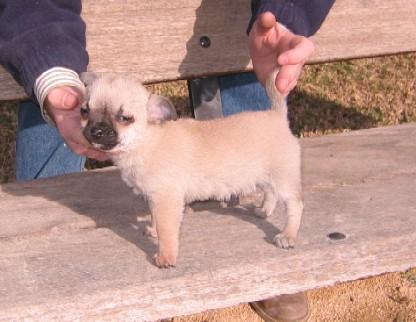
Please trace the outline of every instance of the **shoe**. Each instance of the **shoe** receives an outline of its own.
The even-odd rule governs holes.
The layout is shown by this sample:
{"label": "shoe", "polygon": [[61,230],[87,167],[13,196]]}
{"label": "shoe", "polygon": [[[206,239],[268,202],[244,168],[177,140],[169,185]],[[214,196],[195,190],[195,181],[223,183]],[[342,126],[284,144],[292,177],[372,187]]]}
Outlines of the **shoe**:
{"label": "shoe", "polygon": [[306,322],[309,318],[310,314],[308,298],[305,292],[302,293],[282,295],[274,297],[261,301],[255,302],[251,302],[250,305],[257,314],[267,322]]}

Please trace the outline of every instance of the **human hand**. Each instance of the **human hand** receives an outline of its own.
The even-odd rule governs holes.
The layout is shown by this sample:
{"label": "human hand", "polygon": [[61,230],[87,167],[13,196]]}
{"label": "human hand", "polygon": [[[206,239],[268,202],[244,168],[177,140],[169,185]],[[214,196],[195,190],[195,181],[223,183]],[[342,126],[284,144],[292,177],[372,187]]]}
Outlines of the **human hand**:
{"label": "human hand", "polygon": [[257,18],[249,34],[249,48],[254,70],[259,81],[264,85],[267,78],[272,71],[276,66],[280,65],[280,70],[276,80],[276,87],[283,95],[287,96],[292,89],[296,86],[298,79],[306,60],[314,52],[314,45],[312,41],[305,37],[296,35],[278,24],[273,14],[269,12],[265,12]]}
{"label": "human hand", "polygon": [[59,131],[65,142],[73,152],[79,155],[84,155],[90,158],[102,161],[109,159],[109,156],[104,152],[92,148],[82,133],[80,107],[83,97],[82,93],[74,87],[65,86],[52,89],[47,96],[45,100],[45,107],[48,113],[55,123]]}

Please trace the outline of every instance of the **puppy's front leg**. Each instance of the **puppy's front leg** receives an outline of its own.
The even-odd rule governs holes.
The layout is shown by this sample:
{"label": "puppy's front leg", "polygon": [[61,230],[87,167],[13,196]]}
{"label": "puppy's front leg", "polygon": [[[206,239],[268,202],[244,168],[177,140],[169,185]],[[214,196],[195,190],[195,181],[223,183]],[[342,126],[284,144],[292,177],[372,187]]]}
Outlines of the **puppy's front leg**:
{"label": "puppy's front leg", "polygon": [[167,268],[175,265],[178,253],[179,243],[179,236],[180,226],[183,215],[184,202],[183,198],[169,195],[161,195],[152,198],[151,206],[152,216],[155,221],[158,240],[158,245],[159,249],[157,254],[154,257],[156,265],[161,268]]}

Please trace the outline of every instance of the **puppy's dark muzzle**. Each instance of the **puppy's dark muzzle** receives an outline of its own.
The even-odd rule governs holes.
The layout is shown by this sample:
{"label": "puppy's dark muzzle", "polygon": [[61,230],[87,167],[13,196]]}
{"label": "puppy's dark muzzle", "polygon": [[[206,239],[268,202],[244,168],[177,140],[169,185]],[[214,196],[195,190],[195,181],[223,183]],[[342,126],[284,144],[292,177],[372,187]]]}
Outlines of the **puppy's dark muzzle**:
{"label": "puppy's dark muzzle", "polygon": [[93,124],[89,124],[84,128],[83,133],[87,140],[92,144],[99,145],[100,148],[104,150],[109,150],[116,146],[118,142],[118,137],[117,133],[111,126],[104,122],[101,122]]}

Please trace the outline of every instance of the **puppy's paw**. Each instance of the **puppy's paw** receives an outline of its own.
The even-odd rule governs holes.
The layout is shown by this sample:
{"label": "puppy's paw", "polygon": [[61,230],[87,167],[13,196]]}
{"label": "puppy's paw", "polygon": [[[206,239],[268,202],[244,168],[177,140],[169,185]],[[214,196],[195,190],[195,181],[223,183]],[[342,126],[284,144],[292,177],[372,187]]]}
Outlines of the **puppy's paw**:
{"label": "puppy's paw", "polygon": [[274,239],[274,242],[276,246],[283,249],[287,249],[294,248],[295,244],[295,237],[290,236],[287,234],[283,232],[281,233],[276,235]]}
{"label": "puppy's paw", "polygon": [[184,209],[184,213],[188,215],[190,215],[194,213],[194,211],[192,207],[188,205],[186,205]]}
{"label": "puppy's paw", "polygon": [[228,208],[228,205],[226,201],[220,201],[219,203],[219,207],[223,209],[226,208]]}
{"label": "puppy's paw", "polygon": [[240,197],[236,195],[232,195],[228,200],[224,200],[220,201],[219,206],[221,208],[230,208],[235,207],[240,205]]}
{"label": "puppy's paw", "polygon": [[255,207],[257,208],[254,208],[254,212],[255,216],[260,218],[265,219],[269,216],[267,212],[264,208],[259,207]]}
{"label": "puppy's paw", "polygon": [[145,228],[144,235],[148,237],[149,238],[156,239],[158,237],[157,232],[155,228],[149,225],[146,225]]}
{"label": "puppy's paw", "polygon": [[158,266],[160,268],[170,268],[175,266],[176,262],[176,256],[165,256],[164,254],[160,254],[158,253],[154,255],[154,259],[156,266]]}

